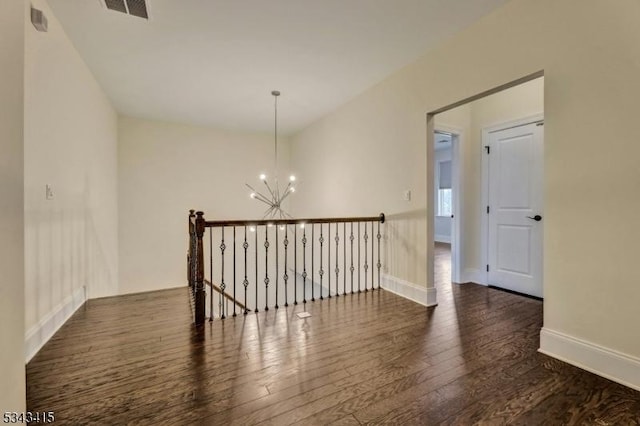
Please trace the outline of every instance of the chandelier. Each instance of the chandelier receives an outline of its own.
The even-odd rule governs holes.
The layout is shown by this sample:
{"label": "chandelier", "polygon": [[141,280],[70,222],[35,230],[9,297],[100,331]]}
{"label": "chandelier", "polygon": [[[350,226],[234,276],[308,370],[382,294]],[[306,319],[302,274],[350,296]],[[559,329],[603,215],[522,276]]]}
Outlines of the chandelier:
{"label": "chandelier", "polygon": [[251,191],[250,197],[259,201],[267,205],[267,209],[263,215],[263,219],[282,219],[293,217],[282,208],[283,201],[291,194],[295,192],[295,176],[291,174],[287,186],[281,192],[278,181],[278,143],[277,120],[277,100],[280,95],[279,91],[274,90],[270,93],[274,96],[274,145],[275,161],[274,180],[271,186],[267,179],[267,175],[263,173],[259,177],[266,187],[267,192],[261,193],[248,184],[245,184]]}

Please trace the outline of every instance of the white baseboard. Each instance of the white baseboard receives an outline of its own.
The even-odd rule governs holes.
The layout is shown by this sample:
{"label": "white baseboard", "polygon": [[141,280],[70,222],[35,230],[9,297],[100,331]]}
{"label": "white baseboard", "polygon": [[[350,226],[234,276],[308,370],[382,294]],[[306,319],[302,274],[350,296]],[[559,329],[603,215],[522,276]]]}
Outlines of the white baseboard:
{"label": "white baseboard", "polygon": [[451,243],[451,236],[449,235],[434,235],[434,241],[436,242],[447,243]]}
{"label": "white baseboard", "polygon": [[389,275],[383,275],[381,279],[381,286],[386,290],[420,304],[428,307],[437,305],[437,291],[435,287],[427,288],[418,286],[414,284]]}
{"label": "white baseboard", "polygon": [[55,307],[36,324],[27,331],[25,337],[25,355],[27,364],[35,355],[54,334],[71,316],[78,308],[82,306],[86,299],[85,287],[81,287],[77,289],[61,303]]}
{"label": "white baseboard", "polygon": [[485,272],[479,269],[473,268],[465,268],[462,273],[460,282],[465,283],[470,282],[483,285],[488,285],[485,281]]}
{"label": "white baseboard", "polygon": [[640,359],[605,347],[546,328],[542,328],[540,335],[540,347],[539,352],[568,363],[631,388],[640,390]]}

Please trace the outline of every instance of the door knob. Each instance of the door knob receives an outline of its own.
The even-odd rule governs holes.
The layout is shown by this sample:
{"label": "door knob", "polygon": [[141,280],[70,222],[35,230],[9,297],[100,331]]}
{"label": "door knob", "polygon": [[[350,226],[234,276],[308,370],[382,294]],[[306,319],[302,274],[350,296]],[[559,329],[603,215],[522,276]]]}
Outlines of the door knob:
{"label": "door knob", "polygon": [[536,221],[540,221],[542,220],[542,216],[540,215],[536,215],[532,217],[528,216],[526,217],[528,218]]}

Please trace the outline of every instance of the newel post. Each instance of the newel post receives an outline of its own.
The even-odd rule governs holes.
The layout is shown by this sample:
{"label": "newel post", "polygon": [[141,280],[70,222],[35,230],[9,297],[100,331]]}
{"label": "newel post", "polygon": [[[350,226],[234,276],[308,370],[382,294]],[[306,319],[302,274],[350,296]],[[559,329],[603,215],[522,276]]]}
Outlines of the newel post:
{"label": "newel post", "polygon": [[195,225],[194,221],[195,217],[195,210],[191,209],[193,210],[189,210],[188,222],[188,226],[189,244],[187,254],[187,281],[191,291],[193,292],[194,288],[195,278],[195,265],[193,255],[195,251]]}
{"label": "newel post", "polygon": [[196,213],[195,229],[196,237],[196,251],[195,292],[195,321],[196,325],[202,325],[205,321],[205,301],[204,278],[204,267],[203,244],[203,237],[205,229],[205,220],[203,217],[204,214],[201,210]]}

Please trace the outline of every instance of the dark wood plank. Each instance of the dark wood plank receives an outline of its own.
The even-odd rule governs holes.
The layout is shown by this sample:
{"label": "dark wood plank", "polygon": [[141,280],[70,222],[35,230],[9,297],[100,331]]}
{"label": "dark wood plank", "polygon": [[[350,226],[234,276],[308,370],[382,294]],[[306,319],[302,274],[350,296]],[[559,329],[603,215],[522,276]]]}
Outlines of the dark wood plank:
{"label": "dark wood plank", "polygon": [[[29,410],[54,410],[59,424],[345,424],[597,424],[640,424],[640,393],[537,353],[542,316],[541,302],[472,284],[451,284],[448,245],[438,244],[436,248],[438,307],[426,308],[384,291],[362,293],[206,323],[202,329],[193,328],[187,288],[88,301],[27,365],[27,398]],[[296,314],[305,310],[313,315],[307,319],[298,319]]]}

